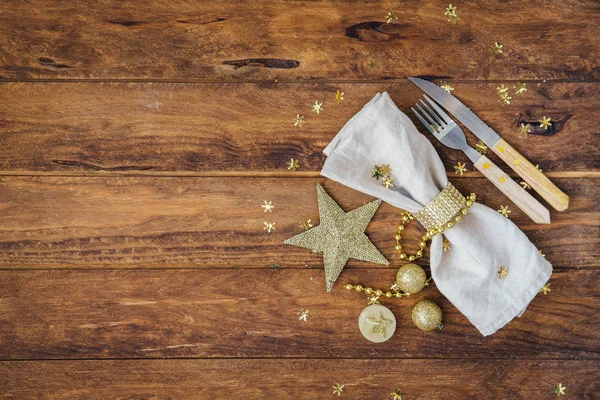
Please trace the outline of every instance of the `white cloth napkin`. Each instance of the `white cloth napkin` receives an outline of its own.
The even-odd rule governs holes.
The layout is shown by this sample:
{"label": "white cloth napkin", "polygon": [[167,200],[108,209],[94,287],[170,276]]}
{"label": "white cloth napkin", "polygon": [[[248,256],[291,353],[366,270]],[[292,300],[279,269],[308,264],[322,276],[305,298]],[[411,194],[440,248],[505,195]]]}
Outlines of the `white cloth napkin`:
{"label": "white cloth napkin", "polygon": [[[432,239],[430,250],[430,261],[432,276],[440,292],[469,319],[484,336],[490,335],[524,312],[526,307],[548,280],[552,272],[552,266],[516,225],[496,211],[475,202],[463,220],[444,233],[452,246],[447,252],[443,252],[443,236],[438,234]],[[445,169],[438,155],[428,139],[418,132],[411,120],[397,108],[387,93],[378,94],[357,113],[342,129],[325,149],[324,153],[328,156],[321,172],[324,176],[359,191],[381,199],[393,206],[416,213],[435,198],[448,182]],[[395,187],[388,189],[370,175],[374,165],[390,164]],[[508,277],[500,279],[498,273],[501,266],[508,268]]]}

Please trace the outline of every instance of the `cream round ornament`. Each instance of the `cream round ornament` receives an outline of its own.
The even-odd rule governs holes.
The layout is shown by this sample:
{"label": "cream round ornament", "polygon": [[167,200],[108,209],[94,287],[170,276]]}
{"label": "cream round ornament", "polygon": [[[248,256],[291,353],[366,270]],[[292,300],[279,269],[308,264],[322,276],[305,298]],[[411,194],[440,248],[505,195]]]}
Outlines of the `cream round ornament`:
{"label": "cream round ornament", "polygon": [[442,312],[439,306],[431,300],[422,300],[413,307],[412,314],[412,319],[415,325],[421,330],[430,331],[437,328],[441,330],[443,326],[442,321]]}
{"label": "cream round ornament", "polygon": [[373,304],[366,307],[361,313],[358,320],[359,328],[363,336],[368,340],[372,342],[379,343],[387,341],[394,334],[396,327],[396,320],[392,312],[386,307],[380,304]]}
{"label": "cream round ornament", "polygon": [[426,274],[422,267],[413,263],[407,264],[401,267],[398,272],[395,284],[397,288],[408,294],[414,294],[420,292],[425,286],[427,282]]}

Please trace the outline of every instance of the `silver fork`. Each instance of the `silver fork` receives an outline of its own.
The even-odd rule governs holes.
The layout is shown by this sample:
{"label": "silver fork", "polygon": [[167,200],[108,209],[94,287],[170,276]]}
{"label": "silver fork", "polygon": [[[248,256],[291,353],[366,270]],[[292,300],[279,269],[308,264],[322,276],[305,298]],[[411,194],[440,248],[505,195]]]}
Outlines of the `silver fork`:
{"label": "silver fork", "polygon": [[545,207],[491,161],[485,155],[481,154],[467,144],[465,135],[461,128],[431,99],[424,94],[425,102],[421,99],[415,106],[418,110],[410,108],[421,122],[441,143],[450,148],[463,151],[479,171],[509,198],[517,206],[536,223],[550,224],[550,217],[549,210]]}

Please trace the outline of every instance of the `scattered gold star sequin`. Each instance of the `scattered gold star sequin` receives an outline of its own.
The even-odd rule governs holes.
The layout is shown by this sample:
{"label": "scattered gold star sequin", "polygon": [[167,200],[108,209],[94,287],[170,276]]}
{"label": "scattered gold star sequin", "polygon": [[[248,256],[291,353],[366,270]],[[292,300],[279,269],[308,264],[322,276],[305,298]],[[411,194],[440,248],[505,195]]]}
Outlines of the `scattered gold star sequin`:
{"label": "scattered gold star sequin", "polygon": [[456,6],[453,6],[452,4],[448,4],[450,5],[446,8],[444,15],[447,16],[449,22],[455,24],[459,21],[460,17],[459,13]]}
{"label": "scattered gold star sequin", "polygon": [[508,274],[508,269],[506,267],[502,266],[501,265],[499,272],[498,270],[498,275],[499,279],[506,279],[506,278]]}
{"label": "scattered gold star sequin", "polygon": [[557,386],[556,384],[553,388],[555,394],[559,397],[566,395],[566,386],[564,386],[560,383],[559,382]]}
{"label": "scattered gold star sequin", "polygon": [[545,129],[543,130],[547,130],[551,125],[552,127],[551,118],[544,116],[539,121],[540,123],[539,127]]}
{"label": "scattered gold star sequin", "polygon": [[492,50],[494,54],[498,55],[503,53],[503,46],[501,43],[497,42],[496,41],[492,47]]}
{"label": "scattered gold star sequin", "polygon": [[310,311],[306,309],[302,308],[298,313],[299,317],[299,320],[306,322],[308,318]]}
{"label": "scattered gold star sequin", "polygon": [[299,161],[294,159],[295,158],[291,158],[290,161],[287,162],[287,169],[289,170],[296,171],[300,166]]}
{"label": "scattered gold star sequin", "polygon": [[508,216],[511,212],[508,205],[504,206],[505,205],[501,205],[500,208],[500,210],[496,210],[504,216],[508,218]]}
{"label": "scattered gold star sequin", "polygon": [[538,250],[540,254],[544,257],[546,257],[546,255],[541,251],[543,250]]}
{"label": "scattered gold star sequin", "polygon": [[376,165],[371,171],[372,177],[378,180],[384,176],[383,171],[382,173],[381,167]]}
{"label": "scattered gold star sequin", "polygon": [[378,61],[374,59],[370,59],[367,64],[367,65],[370,70],[377,69],[379,66]]}
{"label": "scattered gold star sequin", "polygon": [[338,395],[336,396],[341,396],[344,390],[345,385],[341,384],[337,383],[339,384],[334,385],[333,388],[333,394]]}
{"label": "scattered gold star sequin", "polygon": [[440,84],[440,88],[441,88],[449,93],[450,93],[455,90],[451,83],[446,82],[442,82],[441,86]]}
{"label": "scattered gold star sequin", "polygon": [[503,83],[501,86],[497,87],[497,93],[499,98],[498,101],[504,105],[510,105],[512,97],[509,95],[508,90],[510,88],[506,87]]}
{"label": "scattered gold star sequin", "polygon": [[529,124],[521,123],[519,127],[519,130],[520,134],[526,135],[530,133],[531,133],[531,125]]}
{"label": "scattered gold star sequin", "polygon": [[383,164],[380,168],[383,175],[390,175],[392,171],[391,167],[387,164]]}
{"label": "scattered gold star sequin", "polygon": [[542,294],[545,295],[550,292],[551,292],[550,285],[551,285],[550,283],[546,283],[540,290],[540,293],[544,293]]}
{"label": "scattered gold star sequin", "polygon": [[394,179],[388,176],[387,176],[383,178],[382,182],[382,186],[384,186],[389,189],[394,187],[393,183],[394,181]]}
{"label": "scattered gold star sequin", "polygon": [[467,170],[466,167],[466,165],[460,162],[458,162],[456,166],[453,167],[455,171],[455,174],[458,174],[462,176]]}
{"label": "scattered gold star sequin", "polygon": [[305,116],[300,114],[296,114],[294,121],[294,126],[297,127],[302,127],[306,122],[305,120]]}
{"label": "scattered gold star sequin", "polygon": [[390,24],[395,22],[398,18],[397,14],[394,13],[390,11],[390,13],[389,11],[385,17],[386,23]]}
{"label": "scattered gold star sequin", "polygon": [[274,229],[275,231],[275,222],[264,222],[264,226],[263,230],[267,230],[268,233],[271,233]]}
{"label": "scattered gold star sequin", "polygon": [[403,400],[403,393],[400,388],[395,390],[390,394],[392,396],[392,400]]}
{"label": "scattered gold star sequin", "polygon": [[380,304],[379,300],[379,296],[378,296],[374,294],[368,298],[368,305],[379,304]]}
{"label": "scattered gold star sequin", "polygon": [[526,92],[527,90],[526,85],[525,83],[517,82],[516,86],[515,87],[515,93],[518,95],[520,95]]}
{"label": "scattered gold star sequin", "polygon": [[523,188],[523,189],[527,190],[531,189],[531,187],[527,182],[523,181],[521,181],[520,184]]}
{"label": "scattered gold star sequin", "polygon": [[311,219],[303,219],[300,224],[301,228],[306,231],[311,228],[313,227]]}
{"label": "scattered gold star sequin", "polygon": [[341,103],[343,100],[344,102],[344,92],[342,92],[339,90],[337,90],[335,94],[334,98],[336,102]]}
{"label": "scattered gold star sequin", "polygon": [[272,212],[272,211],[275,207],[276,206],[272,204],[272,201],[267,201],[265,200],[263,205],[260,206],[264,209],[265,214],[267,212]]}
{"label": "scattered gold star sequin", "polygon": [[542,170],[539,166],[539,165],[536,164],[535,167],[539,172],[542,172]]}
{"label": "scattered gold star sequin", "polygon": [[476,150],[480,153],[482,154],[486,154],[488,149],[488,147],[484,142],[480,140],[475,146]]}
{"label": "scattered gold star sequin", "polygon": [[385,338],[387,333],[386,332],[387,327],[394,321],[388,320],[384,318],[381,311],[378,317],[368,317],[367,320],[370,325],[371,323],[371,333],[377,334]]}
{"label": "scattered gold star sequin", "polygon": [[315,101],[315,102],[312,106],[312,110],[318,114],[320,114],[320,112],[324,110],[323,105],[323,103],[318,102],[320,101]]}
{"label": "scattered gold star sequin", "polygon": [[452,246],[450,242],[445,238],[444,237],[443,244],[443,251],[445,252],[451,249]]}

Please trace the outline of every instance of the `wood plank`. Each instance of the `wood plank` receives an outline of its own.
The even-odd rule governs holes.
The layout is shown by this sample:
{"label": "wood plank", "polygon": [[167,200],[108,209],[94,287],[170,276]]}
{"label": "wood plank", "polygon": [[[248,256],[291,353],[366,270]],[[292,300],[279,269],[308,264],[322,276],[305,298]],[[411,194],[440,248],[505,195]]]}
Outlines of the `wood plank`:
{"label": "wood plank", "polygon": [[[396,272],[391,270],[345,270],[331,294],[326,294],[323,271],[279,268],[248,270],[192,270],[0,271],[0,359],[139,358],[257,358],[309,357],[313,358],[465,358],[597,359],[599,355],[598,307],[600,270],[556,270],[550,280],[552,292],[545,296],[540,294],[530,305],[524,315],[490,337],[484,337],[432,286],[408,299],[383,301],[396,315],[398,323],[397,334],[385,343],[376,345],[364,339],[358,330],[357,317],[367,303],[366,296],[342,288],[347,281],[380,287],[390,285]],[[444,331],[422,332],[411,323],[411,308],[423,297],[436,301],[444,312]],[[306,323],[297,319],[300,308],[310,309],[310,316]]]}
{"label": "wood plank", "polygon": [[[300,172],[319,172],[325,159],[322,150],[350,118],[378,92],[388,91],[400,108],[414,120],[410,109],[423,93],[411,83],[404,81],[399,83],[339,84],[188,84],[10,83],[0,84],[0,171],[4,174],[22,171],[58,171],[66,173],[135,173],[244,172],[287,172],[286,163],[291,157],[300,160]],[[496,83],[456,83],[454,93],[460,98],[521,153],[548,173],[567,171],[600,172],[600,144],[596,138],[599,134],[600,116],[597,111],[597,99],[600,95],[600,83],[573,83],[567,84],[529,83],[527,93],[515,97],[511,105],[504,107],[497,102]],[[470,163],[464,154],[444,147],[427,133],[439,152],[448,170],[459,161]],[[552,119],[554,125],[544,132],[537,122],[544,114]],[[520,123],[532,123],[533,133],[525,137],[517,131]],[[307,123],[300,129],[292,126],[296,113],[305,114]],[[325,111],[318,116],[310,110],[315,100],[324,101]],[[346,93],[343,104],[335,104],[334,95],[337,88]],[[493,161],[509,170],[495,155],[490,155]],[[473,146],[478,140],[469,133],[469,140]]]}
{"label": "wood plank", "polygon": [[[183,268],[266,268],[276,263],[288,268],[321,268],[322,256],[300,248],[283,244],[284,240],[301,232],[300,221],[308,217],[317,225],[318,217],[315,185],[320,182],[345,210],[352,210],[373,198],[323,178],[173,177],[97,177],[0,177],[0,265],[4,268]],[[512,211],[510,217],[546,255],[555,267],[575,268],[579,267],[596,268],[600,267],[600,234],[599,179],[556,179],[558,186],[571,196],[570,208],[565,212],[551,211],[553,223],[549,225],[535,225],[485,179],[451,179],[460,191],[478,193],[478,201],[496,210],[508,203]],[[367,235],[390,261],[399,262],[393,237],[399,220],[399,209],[383,204],[367,228]],[[410,224],[405,235],[407,249],[412,250],[423,231],[415,224]],[[388,268],[351,260],[348,268]],[[265,200],[272,201],[276,207],[273,213],[264,213],[260,206]],[[275,229],[270,235],[264,229],[264,222],[276,222]]]}
{"label": "wood plank", "polygon": [[109,360],[93,361],[0,362],[0,384],[4,389],[1,398],[90,399],[122,398],[167,399],[177,398],[196,399],[218,398],[269,399],[294,397],[306,400],[332,398],[332,385],[340,383],[345,385],[343,397],[350,399],[370,399],[389,398],[389,393],[400,387],[409,399],[451,400],[512,398],[517,399],[550,399],[553,395],[553,385],[560,383],[567,387],[568,398],[591,399],[600,391],[599,377],[596,361],[461,360],[174,360]]}
{"label": "wood plank", "polygon": [[[235,2],[200,2],[147,0],[142,8],[138,4],[123,2],[75,3],[58,0],[46,0],[33,3],[12,0],[4,1],[0,21],[0,35],[3,45],[0,51],[0,77],[6,79],[60,79],[67,78],[116,79],[268,79],[308,80],[315,79],[367,80],[415,75],[445,76],[457,79],[538,79],[597,80],[600,76],[600,48],[597,29],[600,12],[597,0],[538,0],[526,2],[491,2],[483,0],[458,4],[461,21],[453,26],[444,15],[448,0],[423,2],[413,0],[399,4],[395,1],[356,1],[352,2],[320,1],[281,2],[276,0]],[[490,50],[496,40],[504,44],[504,54],[496,56]],[[384,16],[392,10],[400,17],[395,24],[385,24]],[[367,67],[371,59],[377,60],[378,68]]]}

